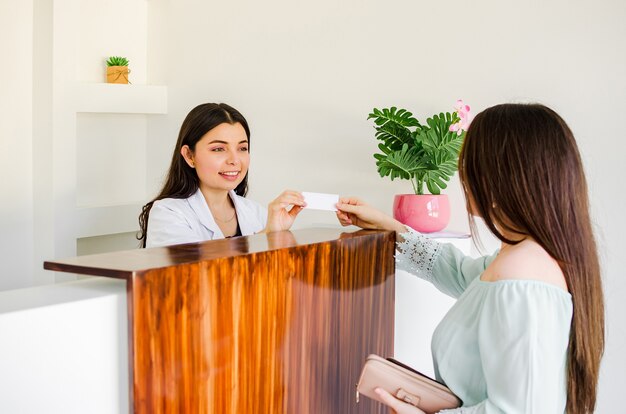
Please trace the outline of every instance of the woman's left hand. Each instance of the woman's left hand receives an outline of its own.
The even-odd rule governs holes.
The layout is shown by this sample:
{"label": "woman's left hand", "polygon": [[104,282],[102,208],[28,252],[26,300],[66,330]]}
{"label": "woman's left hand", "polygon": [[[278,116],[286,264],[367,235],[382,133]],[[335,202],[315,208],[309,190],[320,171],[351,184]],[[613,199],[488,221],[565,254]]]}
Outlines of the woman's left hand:
{"label": "woman's left hand", "polygon": [[404,402],[400,400],[381,388],[376,388],[375,390],[376,394],[380,397],[384,404],[391,408],[396,414],[425,414],[425,412],[414,406]]}
{"label": "woman's left hand", "polygon": [[[306,204],[302,195],[302,194],[296,191],[286,190],[268,205],[268,218],[265,232],[269,232],[289,230],[297,216]],[[287,208],[293,206],[289,209]]]}

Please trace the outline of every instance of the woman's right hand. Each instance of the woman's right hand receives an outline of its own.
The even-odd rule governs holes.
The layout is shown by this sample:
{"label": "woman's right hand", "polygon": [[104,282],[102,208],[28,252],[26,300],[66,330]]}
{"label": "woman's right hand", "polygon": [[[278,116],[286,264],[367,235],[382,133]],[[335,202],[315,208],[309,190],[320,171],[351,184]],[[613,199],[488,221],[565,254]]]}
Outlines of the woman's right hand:
{"label": "woman's right hand", "polygon": [[268,214],[267,225],[263,232],[267,233],[271,232],[289,230],[298,215],[306,205],[304,198],[300,192],[290,190],[286,190],[268,205]]}
{"label": "woman's right hand", "polygon": [[406,227],[401,223],[390,216],[368,205],[358,198],[352,197],[342,197],[337,204],[337,217],[342,226],[354,225],[366,229],[378,229],[394,231],[402,233],[407,231]]}

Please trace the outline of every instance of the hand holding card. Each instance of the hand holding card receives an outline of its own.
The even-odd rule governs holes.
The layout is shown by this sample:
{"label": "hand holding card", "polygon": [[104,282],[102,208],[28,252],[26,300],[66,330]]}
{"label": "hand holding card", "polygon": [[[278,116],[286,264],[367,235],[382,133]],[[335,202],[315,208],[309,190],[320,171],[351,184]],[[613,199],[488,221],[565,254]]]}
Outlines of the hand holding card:
{"label": "hand holding card", "polygon": [[264,232],[269,232],[289,230],[290,229],[298,214],[301,212],[305,205],[304,197],[299,192],[291,190],[286,190],[282,193],[268,205],[268,217],[266,227]]}
{"label": "hand holding card", "polygon": [[299,192],[291,190],[286,190],[268,205],[268,217],[266,227],[263,232],[271,232],[289,230],[297,216],[304,208],[331,211],[337,211],[336,205],[339,200],[339,196],[335,194],[316,193],[308,192]]}

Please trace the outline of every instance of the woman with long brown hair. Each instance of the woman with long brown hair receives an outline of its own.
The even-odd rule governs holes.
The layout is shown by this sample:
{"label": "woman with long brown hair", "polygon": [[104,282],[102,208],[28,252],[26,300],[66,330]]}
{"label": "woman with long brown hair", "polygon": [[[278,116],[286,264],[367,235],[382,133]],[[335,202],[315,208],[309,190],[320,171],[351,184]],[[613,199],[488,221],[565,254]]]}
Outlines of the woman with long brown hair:
{"label": "woman with long brown hair", "polygon": [[139,217],[140,231],[138,237],[142,247],[152,247],[219,239],[235,236],[249,235],[260,232],[288,230],[305,204],[302,193],[286,190],[268,205],[268,209],[245,197],[248,187],[248,169],[250,161],[250,129],[245,118],[238,110],[224,103],[206,103],[197,106],[191,110],[184,120],[174,149],[168,174],[161,192],[143,207]]}
{"label": "woman with long brown hair", "polygon": [[[489,108],[477,115],[468,130],[459,159],[459,172],[472,230],[476,234],[473,216],[481,217],[491,231],[503,244],[494,255],[477,259],[465,257],[450,244],[437,244],[355,198],[343,198],[338,205],[338,218],[342,224],[397,231],[399,239],[397,266],[430,281],[442,291],[458,299],[436,329],[431,343],[437,379],[445,383],[464,402],[462,407],[448,412],[495,413],[591,413],[595,407],[599,369],[604,347],[604,309],[599,262],[589,213],[587,187],[580,155],[572,132],[560,116],[545,106],[534,104],[504,104]],[[423,412],[379,388],[377,392],[382,400],[399,414]]]}

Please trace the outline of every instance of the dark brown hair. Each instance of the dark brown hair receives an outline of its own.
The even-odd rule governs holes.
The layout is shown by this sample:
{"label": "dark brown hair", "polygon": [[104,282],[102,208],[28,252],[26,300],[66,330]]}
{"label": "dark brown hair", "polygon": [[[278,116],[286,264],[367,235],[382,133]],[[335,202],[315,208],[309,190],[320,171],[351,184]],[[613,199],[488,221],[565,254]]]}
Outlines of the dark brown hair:
{"label": "dark brown hair", "polygon": [[[498,229],[494,223],[506,231],[526,235],[533,238],[559,263],[572,297],[573,311],[568,356],[567,413],[592,413],[595,407],[600,363],[604,348],[604,305],[599,262],[589,211],[587,186],[580,155],[573,134],[562,118],[551,109],[539,104],[504,104],[489,108],[477,115],[468,130],[459,159],[459,171],[468,206],[468,211],[482,217],[493,234],[505,243],[516,244],[514,240],[508,240]],[[471,230],[476,234],[475,224],[470,213]]]}
{"label": "dark brown hair", "polygon": [[[189,112],[182,124],[176,145],[174,149],[170,166],[165,183],[158,196],[144,206],[139,216],[140,231],[137,237],[142,247],[146,246],[147,231],[149,214],[154,202],[166,198],[187,198],[194,194],[199,188],[199,180],[196,170],[188,165],[181,154],[181,150],[184,145],[188,145],[191,150],[195,151],[196,144],[205,134],[222,123],[234,124],[239,123],[244,129],[250,146],[250,131],[247,121],[240,112],[226,104],[206,103],[197,106]],[[234,191],[238,196],[245,196],[248,188],[248,173]]]}

